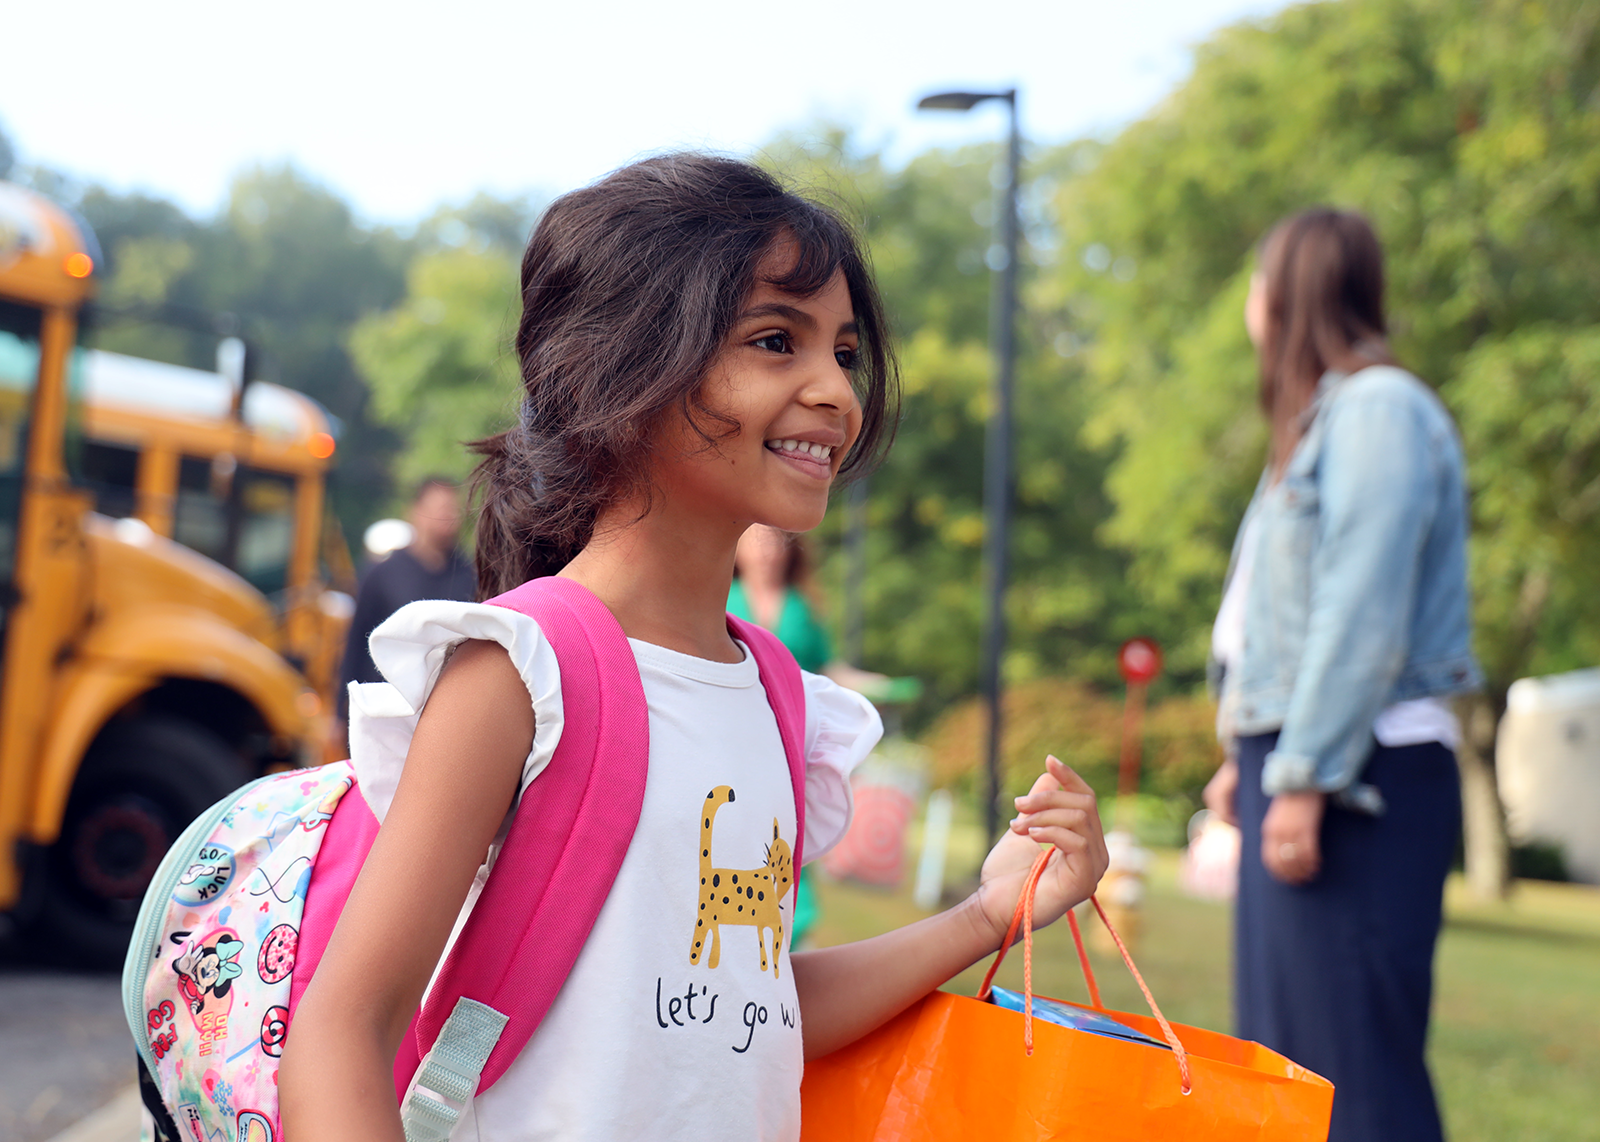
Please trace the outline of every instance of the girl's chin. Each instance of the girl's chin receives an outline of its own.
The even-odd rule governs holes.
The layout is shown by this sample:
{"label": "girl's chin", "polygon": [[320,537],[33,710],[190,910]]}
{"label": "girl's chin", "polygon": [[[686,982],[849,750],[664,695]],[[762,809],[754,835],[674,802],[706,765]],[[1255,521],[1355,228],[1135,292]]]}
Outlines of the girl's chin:
{"label": "girl's chin", "polygon": [[754,522],[792,533],[807,532],[820,525],[826,513],[827,501],[824,496],[819,503],[813,504],[788,503],[781,506],[773,505],[769,510],[756,512]]}

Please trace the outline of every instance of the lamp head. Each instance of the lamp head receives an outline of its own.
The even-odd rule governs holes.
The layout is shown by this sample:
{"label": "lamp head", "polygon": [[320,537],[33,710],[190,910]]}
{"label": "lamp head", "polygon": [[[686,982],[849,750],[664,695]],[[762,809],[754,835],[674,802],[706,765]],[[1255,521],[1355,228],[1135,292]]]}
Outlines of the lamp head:
{"label": "lamp head", "polygon": [[917,105],[918,109],[935,110],[968,111],[978,103],[991,99],[1014,100],[1015,91],[995,92],[974,92],[952,91],[933,94],[922,98]]}

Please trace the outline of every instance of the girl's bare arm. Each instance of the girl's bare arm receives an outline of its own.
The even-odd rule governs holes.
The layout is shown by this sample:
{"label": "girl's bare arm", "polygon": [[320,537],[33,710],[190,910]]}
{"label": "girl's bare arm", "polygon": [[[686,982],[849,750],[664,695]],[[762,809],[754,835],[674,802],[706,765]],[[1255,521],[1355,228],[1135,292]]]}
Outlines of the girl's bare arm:
{"label": "girl's bare arm", "polygon": [[448,662],[422,713],[393,802],[316,973],[297,1009],[278,1073],[284,1133],[298,1142],[402,1141],[392,1075],[393,1060],[479,867],[513,800],[533,738],[534,720],[529,693],[502,647],[492,641],[463,642]]}
{"label": "girl's bare arm", "polygon": [[792,959],[801,1010],[805,1057],[816,1059],[868,1033],[979,960],[999,949],[1023,885],[1042,843],[1055,846],[1052,861],[1039,882],[1034,911],[1035,927],[1049,924],[1092,893],[1109,864],[1093,792],[1070,768],[1052,757],[1030,793],[1016,801],[1020,814],[984,861],[980,890],[955,908],[869,940],[794,954]]}

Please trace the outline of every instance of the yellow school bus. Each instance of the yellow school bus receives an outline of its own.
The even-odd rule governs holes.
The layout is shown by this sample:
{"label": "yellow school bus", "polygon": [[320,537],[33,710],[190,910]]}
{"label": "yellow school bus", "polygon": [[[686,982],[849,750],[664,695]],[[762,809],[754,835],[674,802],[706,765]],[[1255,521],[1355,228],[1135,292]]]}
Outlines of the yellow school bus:
{"label": "yellow school bus", "polygon": [[[138,359],[95,349],[77,353],[68,383],[80,398],[81,434],[69,442],[69,470],[93,498],[93,511],[119,523],[125,537],[141,538],[141,527],[203,555],[238,574],[271,602],[275,621],[274,647],[301,670],[320,700],[303,704],[331,708],[349,615],[355,574],[336,524],[324,511],[326,473],[336,446],[328,416],[316,402],[293,390],[260,381],[247,386],[235,416],[233,385],[220,374]],[[329,578],[345,591],[330,590]]]}
{"label": "yellow school bus", "polygon": [[[93,293],[97,249],[87,229],[37,195],[0,182],[0,915],[11,929],[50,938],[55,958],[108,966],[119,962],[145,885],[172,839],[207,805],[267,769],[318,760],[345,607],[321,586],[316,567],[324,474],[334,447],[328,419],[313,403],[285,390],[249,385],[240,401],[223,377],[77,349],[78,315]],[[197,398],[220,383],[227,392],[208,406]]]}

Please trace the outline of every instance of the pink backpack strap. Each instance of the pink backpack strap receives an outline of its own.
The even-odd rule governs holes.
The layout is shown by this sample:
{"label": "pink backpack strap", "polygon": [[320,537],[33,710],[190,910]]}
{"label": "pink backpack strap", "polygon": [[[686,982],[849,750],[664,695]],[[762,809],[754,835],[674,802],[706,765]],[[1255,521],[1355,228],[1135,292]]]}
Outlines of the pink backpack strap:
{"label": "pink backpack strap", "polygon": [[805,736],[806,700],[802,673],[794,657],[776,636],[764,628],[729,615],[728,624],[734,635],[749,647],[758,665],[763,686],[777,721],[791,775],[797,823],[793,848],[795,880],[797,886],[801,872],[805,831]]}
{"label": "pink backpack strap", "polygon": [[395,1063],[397,1092],[402,1098],[418,1066],[463,997],[485,1005],[508,1019],[481,1070],[477,1090],[485,1090],[503,1074],[539,1025],[574,966],[625,857],[641,810],[649,762],[648,712],[636,661],[620,623],[593,594],[571,580],[551,576],[531,581],[487,602],[526,614],[536,622],[558,656],[564,729],[549,766],[524,790],[505,844],[470,918],[443,965]]}
{"label": "pink backpack strap", "polygon": [[379,830],[379,824],[357,784],[353,783],[338,803],[328,824],[307,885],[297,942],[288,1008],[290,1025],[305,990],[315,972]]}

